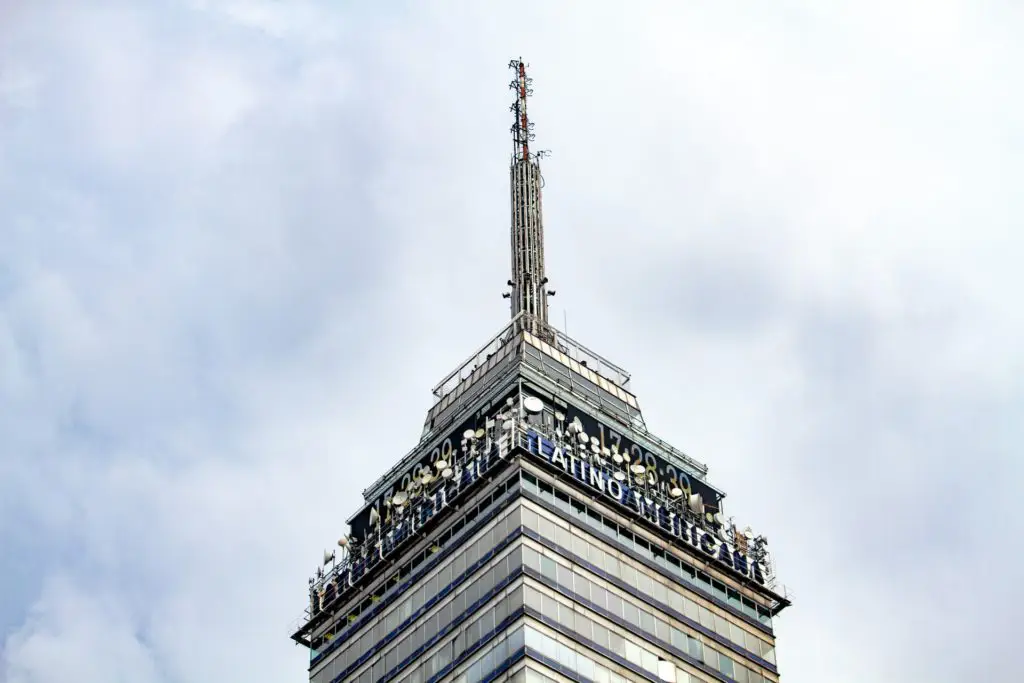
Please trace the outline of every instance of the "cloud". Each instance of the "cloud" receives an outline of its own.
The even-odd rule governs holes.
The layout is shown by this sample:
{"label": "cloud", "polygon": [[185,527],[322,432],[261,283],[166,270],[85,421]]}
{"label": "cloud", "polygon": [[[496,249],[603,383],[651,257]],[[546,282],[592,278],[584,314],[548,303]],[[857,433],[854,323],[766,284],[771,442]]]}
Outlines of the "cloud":
{"label": "cloud", "polygon": [[558,291],[551,315],[575,337],[630,369],[651,429],[711,466],[711,481],[728,492],[728,511],[768,535],[796,604],[778,619],[780,667],[787,681],[949,681],[1009,675],[1020,572],[1011,541],[1024,531],[1015,501],[1023,345],[1018,274],[1022,100],[1012,87],[1022,15],[1007,3],[864,3],[848,9],[797,1],[756,8],[736,4],[664,3],[638,8],[520,3],[507,16],[472,4],[409,3],[361,12],[323,2],[193,1],[83,9],[73,3],[0,10],[0,254],[0,575],[0,681],[42,683],[74,677],[84,681],[274,680],[302,675],[306,654],[287,640],[314,561],[342,530],[364,487],[416,442],[431,386],[503,324],[507,234],[507,59],[522,54],[533,66],[538,144],[555,152],[544,164],[549,273]]}

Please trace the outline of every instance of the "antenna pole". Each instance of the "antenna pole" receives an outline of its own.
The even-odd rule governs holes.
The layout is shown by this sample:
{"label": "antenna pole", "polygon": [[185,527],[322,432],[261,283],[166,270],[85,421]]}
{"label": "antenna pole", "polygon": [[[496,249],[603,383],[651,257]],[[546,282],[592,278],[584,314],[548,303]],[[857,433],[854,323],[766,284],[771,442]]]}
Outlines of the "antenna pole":
{"label": "antenna pole", "polygon": [[554,335],[548,323],[548,296],[555,294],[545,288],[548,282],[544,267],[544,249],[541,192],[542,180],[539,164],[544,152],[530,153],[529,142],[535,137],[527,113],[527,100],[532,93],[532,80],[527,76],[525,63],[520,59],[508,63],[515,75],[509,86],[517,94],[511,109],[515,118],[511,130],[513,137],[513,152],[510,169],[511,215],[511,315],[514,320],[523,313],[523,328],[548,341],[553,341]]}

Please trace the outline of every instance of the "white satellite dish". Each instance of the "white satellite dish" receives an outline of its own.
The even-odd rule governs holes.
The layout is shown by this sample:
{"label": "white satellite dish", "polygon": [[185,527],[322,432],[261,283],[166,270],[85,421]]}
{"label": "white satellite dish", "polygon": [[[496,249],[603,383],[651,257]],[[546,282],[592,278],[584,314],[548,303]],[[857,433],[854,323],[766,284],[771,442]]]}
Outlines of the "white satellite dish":
{"label": "white satellite dish", "polygon": [[451,479],[454,473],[451,467],[447,467],[442,471],[441,475],[443,479]]}
{"label": "white satellite dish", "polygon": [[463,438],[466,440],[473,440],[475,437],[475,431],[472,429],[468,429],[463,433]]}
{"label": "white satellite dish", "polygon": [[[350,540],[348,535],[343,535],[337,542],[338,546],[343,548],[348,547]],[[371,525],[373,522],[373,520],[375,509],[371,509]]]}
{"label": "white satellite dish", "polygon": [[621,481],[625,480],[626,477],[624,473],[620,471],[615,471],[617,472],[614,472],[613,476],[616,480]]}
{"label": "white satellite dish", "polygon": [[588,435],[584,432],[580,432],[578,436],[580,442],[585,444],[589,443],[589,439]]}
{"label": "white satellite dish", "polygon": [[607,447],[602,447],[601,450],[601,454],[605,457],[609,457],[611,456],[611,452],[609,448]]}
{"label": "white satellite dish", "polygon": [[749,526],[748,526],[744,529],[743,534],[748,540],[752,540],[754,537],[754,533],[751,527]]}
{"label": "white satellite dish", "polygon": [[697,493],[698,494],[691,494],[688,501],[688,506],[690,510],[696,514],[701,514],[703,511],[703,502],[701,494]]}
{"label": "white satellite dish", "polygon": [[506,431],[510,431],[512,430],[514,426],[514,422],[511,420],[507,420],[502,423],[502,429]]}
{"label": "white satellite dish", "polygon": [[515,403],[515,398],[511,397],[510,397],[506,399],[506,405],[510,407],[512,407]]}
{"label": "white satellite dish", "polygon": [[641,464],[638,463],[631,465],[630,470],[633,474],[640,475],[644,474],[646,472],[646,468]]}
{"label": "white satellite dish", "polygon": [[591,443],[590,447],[592,451],[596,454],[600,454],[601,452],[601,447],[596,443]]}
{"label": "white satellite dish", "polygon": [[613,462],[620,465],[623,464],[624,460],[622,456],[622,455],[617,452],[614,452],[612,456],[611,455]]}
{"label": "white satellite dish", "polygon": [[476,439],[481,439],[486,435],[486,431],[482,428],[478,428],[480,429],[477,429],[474,435]]}
{"label": "white satellite dish", "polygon": [[539,398],[532,396],[527,396],[523,402],[523,406],[528,413],[535,414],[542,412],[544,407],[543,403]]}
{"label": "white satellite dish", "polygon": [[408,499],[408,494],[403,491],[395,494],[392,500],[393,505],[397,507],[401,507],[406,503]]}
{"label": "white satellite dish", "polygon": [[335,559],[335,555],[333,550],[329,551],[325,550],[323,556],[323,563],[325,566],[329,563]]}
{"label": "white satellite dish", "polygon": [[591,436],[590,441],[593,445],[599,445],[600,441],[597,436]]}
{"label": "white satellite dish", "polygon": [[675,498],[682,496],[683,492],[681,488],[677,486],[673,486],[670,490],[670,495]]}
{"label": "white satellite dish", "polygon": [[555,411],[554,416],[555,420],[559,422],[563,422],[565,418],[565,414]]}
{"label": "white satellite dish", "polygon": [[439,459],[439,460],[435,462],[435,468],[439,470],[443,470],[448,467],[447,461],[443,459]]}
{"label": "white satellite dish", "polygon": [[623,451],[622,455],[623,459],[627,462],[631,461],[631,456],[628,451]]}
{"label": "white satellite dish", "polygon": [[428,470],[421,476],[420,480],[423,485],[426,486],[433,482],[435,478]]}

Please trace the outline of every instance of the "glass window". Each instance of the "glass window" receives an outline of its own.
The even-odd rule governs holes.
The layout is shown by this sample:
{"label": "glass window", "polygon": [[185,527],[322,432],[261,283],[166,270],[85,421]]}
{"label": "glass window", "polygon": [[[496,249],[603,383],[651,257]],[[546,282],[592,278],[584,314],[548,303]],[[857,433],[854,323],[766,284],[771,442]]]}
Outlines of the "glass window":
{"label": "glass window", "polygon": [[623,619],[629,624],[636,626],[640,626],[639,614],[639,610],[633,603],[623,601],[622,606],[622,610]]}
{"label": "glass window", "polygon": [[703,647],[701,642],[695,638],[687,635],[688,651],[690,656],[700,661],[704,661],[703,654]]}
{"label": "glass window", "polygon": [[719,654],[719,670],[725,675],[731,678],[735,678],[735,669],[733,660],[724,654]]}
{"label": "glass window", "polygon": [[551,580],[556,580],[556,564],[552,558],[545,556],[541,556],[540,569],[542,575]]}

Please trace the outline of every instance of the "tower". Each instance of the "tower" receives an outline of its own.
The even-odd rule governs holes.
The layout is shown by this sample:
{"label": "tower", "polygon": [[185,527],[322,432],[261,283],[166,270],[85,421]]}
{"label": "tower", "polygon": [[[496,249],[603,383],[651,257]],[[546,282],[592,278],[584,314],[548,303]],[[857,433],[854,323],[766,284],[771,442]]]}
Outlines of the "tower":
{"label": "tower", "polygon": [[758,683],[778,681],[772,620],[790,602],[778,588],[765,537],[725,516],[724,493],[707,480],[707,467],[653,434],[645,424],[627,372],[551,326],[548,319],[538,156],[529,151],[531,134],[525,106],[530,84],[523,61],[514,60],[516,98],[511,171],[512,321],[435,386],[420,442],[367,489],[335,552],[327,552],[309,583],[308,605],[292,637],[310,650],[310,680],[316,683],[531,681],[733,681]]}
{"label": "tower", "polygon": [[545,152],[530,153],[529,143],[534,137],[527,111],[527,101],[532,92],[532,80],[526,75],[526,64],[520,59],[510,61],[509,67],[516,74],[509,87],[517,94],[510,110],[515,114],[511,130],[514,144],[510,167],[511,221],[511,279],[507,282],[512,291],[507,295],[511,300],[511,311],[513,320],[520,316],[523,327],[532,333],[547,340],[553,339],[548,323],[548,296],[555,294],[546,289],[548,280],[545,274],[543,221],[541,195],[542,180],[539,163]]}

